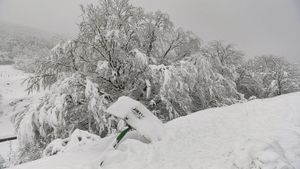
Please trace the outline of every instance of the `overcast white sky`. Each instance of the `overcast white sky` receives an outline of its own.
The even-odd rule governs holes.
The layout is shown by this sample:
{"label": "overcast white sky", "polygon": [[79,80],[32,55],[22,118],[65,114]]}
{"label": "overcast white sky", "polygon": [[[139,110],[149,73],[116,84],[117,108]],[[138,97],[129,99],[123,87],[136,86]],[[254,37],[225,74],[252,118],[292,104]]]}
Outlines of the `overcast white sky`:
{"label": "overcast white sky", "polygon": [[[169,14],[176,25],[192,31],[205,41],[214,40],[223,40],[237,44],[237,47],[243,50],[247,55],[252,56],[264,54],[273,54],[285,56],[294,61],[300,61],[300,0],[132,0],[133,3],[143,7],[148,11],[161,10]],[[38,28],[51,32],[70,35],[75,35],[78,29],[76,23],[79,23],[79,19],[80,11],[79,4],[91,2],[95,0],[0,0],[0,20]]]}

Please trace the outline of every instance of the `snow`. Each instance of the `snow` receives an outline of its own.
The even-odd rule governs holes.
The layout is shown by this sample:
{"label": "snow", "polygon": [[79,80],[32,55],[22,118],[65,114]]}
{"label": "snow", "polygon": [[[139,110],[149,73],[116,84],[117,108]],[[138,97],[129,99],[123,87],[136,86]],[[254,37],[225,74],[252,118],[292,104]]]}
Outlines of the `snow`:
{"label": "snow", "polygon": [[4,158],[0,155],[0,168],[1,166],[5,161]]}
{"label": "snow", "polygon": [[150,69],[153,71],[159,71],[163,72],[164,76],[163,75],[164,80],[162,85],[164,89],[165,87],[166,89],[167,84],[170,83],[171,79],[171,73],[170,68],[171,68],[170,66],[160,65],[149,65]]}
{"label": "snow", "polygon": [[[14,116],[16,112],[19,112],[25,109],[25,106],[32,102],[33,97],[38,99],[38,93],[30,95],[25,91],[26,85],[21,84],[30,74],[24,72],[20,70],[15,69],[12,65],[1,65],[0,68],[0,138],[12,137],[16,135],[12,121],[12,117]],[[15,150],[16,150],[18,146],[18,142],[15,140],[9,141],[0,143],[0,155],[7,161],[8,161],[10,153]],[[25,127],[24,130],[31,130]]]}
{"label": "snow", "polygon": [[147,87],[146,92],[146,97],[147,99],[150,98],[151,92],[151,83],[147,78],[145,81]]}
{"label": "snow", "polygon": [[33,168],[40,169],[56,169],[54,168],[61,169],[82,169],[94,160],[99,158],[100,155],[99,152],[103,152],[106,147],[112,140],[113,139],[109,137],[109,138],[102,139],[93,143],[86,145],[82,147],[73,148],[72,151],[66,152],[53,156],[43,158],[29,163],[25,163],[25,164],[13,167],[13,168],[18,169],[16,168],[23,169],[21,168],[35,169]]}
{"label": "snow", "polygon": [[111,31],[107,31],[106,36],[107,39],[111,39],[115,37],[118,38],[119,38],[120,31],[118,30],[109,30]]}
{"label": "snow", "polygon": [[48,145],[44,151],[43,155],[46,156],[50,156],[58,154],[58,153],[67,152],[75,147],[80,147],[80,146],[88,144],[100,140],[100,137],[96,135],[88,133],[89,132],[78,130],[80,129],[76,129],[69,138],[63,139],[57,139],[53,141]]}
{"label": "snow", "polygon": [[[184,117],[178,118],[165,124],[165,128],[166,132],[161,141],[146,144],[137,140],[129,139],[120,144],[117,150],[109,152],[106,156],[106,161],[102,168],[109,169],[152,169],[156,168],[161,169],[268,169],[300,169],[300,107],[299,103],[300,97],[300,93],[293,93],[269,99],[258,99],[245,103],[241,103],[230,106],[205,110]],[[102,153],[115,137],[108,137],[80,147],[75,147],[67,152],[18,166],[13,167],[13,169],[93,169],[99,168],[99,161]],[[127,106],[135,103],[126,101],[113,109],[125,111]],[[119,112],[118,116],[123,117],[126,115]]]}
{"label": "snow", "polygon": [[[9,65],[1,65],[0,68],[0,138],[2,137],[11,136],[15,135],[13,125],[11,121],[12,111],[12,105],[17,102],[19,101],[23,101],[22,99],[20,100],[19,98],[24,98],[27,94],[27,92],[25,92],[25,87],[21,86],[24,79],[29,75],[27,74],[22,72],[22,71],[14,69],[13,66]],[[3,158],[7,159],[10,152],[10,142],[3,142],[5,143],[0,143],[0,154]],[[13,141],[11,141],[15,144],[17,142]]]}
{"label": "snow", "polygon": [[150,141],[160,141],[164,134],[164,130],[162,122],[156,117],[143,105],[141,103],[126,96],[122,96],[114,103],[107,109],[107,112],[126,121],[128,124],[139,132]]}
{"label": "snow", "polygon": [[149,60],[147,56],[145,56],[147,55],[141,52],[141,51],[137,49],[133,49],[131,52],[135,57],[138,65],[139,63],[140,65],[141,66],[148,65],[148,60]]}
{"label": "snow", "polygon": [[277,142],[271,143],[266,143],[261,141],[255,140],[248,140],[248,141],[244,143],[245,144],[234,151],[234,156],[233,162],[234,160],[234,166],[238,167],[239,168],[246,168],[250,166],[253,168],[280,168],[293,169],[293,167],[289,162],[285,156],[285,154],[282,150],[281,146],[276,143]]}

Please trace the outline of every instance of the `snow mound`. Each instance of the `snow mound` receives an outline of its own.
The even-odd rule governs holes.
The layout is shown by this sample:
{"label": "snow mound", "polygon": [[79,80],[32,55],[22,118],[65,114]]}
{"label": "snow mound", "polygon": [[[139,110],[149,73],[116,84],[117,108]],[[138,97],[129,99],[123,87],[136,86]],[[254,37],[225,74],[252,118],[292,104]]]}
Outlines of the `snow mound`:
{"label": "snow mound", "polygon": [[[245,103],[241,103],[226,107],[205,110],[183,117],[174,120],[165,124],[165,133],[161,141],[147,144],[137,140],[129,139],[123,141],[119,146],[117,150],[109,151],[105,156],[105,165],[101,168],[111,169],[203,169],[300,169],[300,93],[294,93],[269,99],[258,99]],[[114,139],[114,137],[109,137],[99,141],[99,144],[89,144],[82,146],[80,150],[74,151],[74,149],[56,156],[47,157],[43,159],[30,163],[14,167],[14,169],[81,169],[99,169],[100,156],[103,156],[103,152]],[[137,106],[130,101],[117,104],[113,108],[121,111],[114,112],[121,117],[125,117],[129,105]]]}
{"label": "snow mound", "polygon": [[126,96],[122,96],[114,103],[107,109],[107,112],[126,121],[127,125],[128,124],[135,129],[142,135],[150,141],[152,142],[161,140],[164,134],[164,128],[162,122],[156,117],[142,104],[141,103]]}
{"label": "snow mound", "polygon": [[285,154],[284,150],[281,146],[281,145],[275,142],[271,143],[266,143],[262,141],[254,140],[248,140],[242,145],[234,151],[233,166],[233,168],[257,169],[273,169],[277,168],[282,169],[294,169],[294,168],[290,163],[285,156]]}
{"label": "snow mound", "polygon": [[91,134],[88,132],[77,129],[72,133],[72,135],[71,136],[65,139],[58,139],[54,140],[48,145],[44,151],[43,156],[50,156],[55,155],[59,153],[70,151],[74,148],[80,147],[80,146],[92,143],[92,142],[99,141],[100,137],[96,135],[92,134]]}

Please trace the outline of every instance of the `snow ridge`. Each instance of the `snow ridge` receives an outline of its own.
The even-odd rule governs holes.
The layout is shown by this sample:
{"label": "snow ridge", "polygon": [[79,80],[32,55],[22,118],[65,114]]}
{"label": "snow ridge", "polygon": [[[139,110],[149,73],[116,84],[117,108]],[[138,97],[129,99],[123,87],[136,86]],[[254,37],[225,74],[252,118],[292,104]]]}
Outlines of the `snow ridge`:
{"label": "snow ridge", "polygon": [[[107,159],[105,165],[101,168],[110,169],[172,169],[221,169],[300,169],[300,107],[299,103],[300,97],[300,93],[294,93],[269,99],[258,99],[245,103],[241,103],[226,107],[210,109],[202,111],[183,117],[174,120],[165,124],[166,133],[163,137],[161,141],[148,144],[132,139],[128,139],[121,143],[117,150],[112,151],[106,155]],[[71,150],[67,153],[62,153],[56,156],[50,158],[46,158],[30,163],[14,167],[13,169],[36,169],[41,167],[47,169],[94,169],[99,168],[99,158],[102,154],[103,150],[112,140],[112,136],[101,140],[97,145],[95,143],[82,146],[80,150]]]}

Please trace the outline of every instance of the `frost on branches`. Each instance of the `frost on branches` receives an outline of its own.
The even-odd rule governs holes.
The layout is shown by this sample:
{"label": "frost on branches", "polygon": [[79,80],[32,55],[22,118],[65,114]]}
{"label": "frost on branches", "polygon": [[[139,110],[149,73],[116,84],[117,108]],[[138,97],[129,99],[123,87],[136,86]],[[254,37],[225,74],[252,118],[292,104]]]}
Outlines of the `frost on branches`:
{"label": "frost on branches", "polygon": [[299,91],[300,89],[300,75],[299,66],[291,64],[292,63],[287,62],[284,58],[271,55],[265,56],[260,56],[250,60],[246,62],[243,68],[242,73],[240,73],[241,80],[252,85],[246,85],[248,92],[249,90],[256,91],[253,95],[260,97],[270,97],[292,92]]}
{"label": "frost on branches", "polygon": [[[159,65],[161,66],[150,65],[153,83],[159,85],[159,90],[155,96],[150,102],[151,106],[158,108],[161,110],[156,109],[155,112],[165,120],[170,120],[180,116],[183,116],[196,111],[211,107],[215,107],[232,104],[243,98],[235,89],[236,85],[218,73],[214,71],[211,64],[207,61],[208,60],[199,53],[177,63],[169,66]],[[160,108],[163,104],[165,110]]]}
{"label": "frost on branches", "polygon": [[[275,94],[280,94],[299,89],[299,79],[290,66],[264,66],[261,59],[255,60],[255,64],[243,61],[243,53],[235,49],[234,45],[216,41],[201,47],[200,39],[191,32],[187,32],[180,28],[175,27],[168,15],[159,11],[148,13],[141,8],[133,6],[126,0],[101,0],[96,4],[82,6],[82,20],[79,26],[80,30],[77,37],[65,42],[61,42],[53,48],[50,56],[44,57],[38,61],[37,67],[34,75],[27,79],[28,91],[32,92],[46,87],[49,91],[40,99],[31,103],[25,110],[17,114],[15,120],[16,126],[21,143],[27,143],[39,145],[43,148],[54,139],[65,139],[76,129],[85,130],[103,137],[115,132],[119,120],[107,113],[106,108],[121,96],[128,96],[140,102],[164,122],[207,108],[233,104],[243,100],[243,94],[247,98],[271,96]],[[255,65],[268,69],[264,70],[258,69]]]}
{"label": "frost on branches", "polygon": [[52,54],[48,57],[39,61],[35,74],[27,80],[29,92],[48,87],[49,92],[39,100],[30,105],[27,110],[16,115],[16,124],[21,142],[36,142],[44,145],[57,138],[66,138],[77,128],[104,136],[113,132],[116,127],[117,120],[105,113],[106,107],[121,96],[125,95],[141,102],[163,121],[167,121],[205,108],[231,104],[240,99],[233,82],[213,67],[212,59],[202,56],[199,38],[190,32],[186,32],[179,28],[175,28],[168,15],[161,12],[147,13],[141,8],[133,6],[126,0],[118,1],[99,1],[98,5],[88,5],[82,8],[83,13],[78,37],[65,42],[61,42],[52,49]]}
{"label": "frost on branches", "polygon": [[15,118],[16,125],[18,133],[18,138],[21,143],[25,144],[29,142],[35,142],[43,144],[47,144],[54,139],[59,138],[66,138],[76,129],[81,129],[104,136],[109,133],[111,133],[116,124],[115,119],[109,117],[109,116],[103,112],[111,101],[110,96],[99,91],[96,84],[94,84],[89,80],[78,74],[69,74],[65,73],[60,76],[57,81],[41,99],[31,104],[28,109],[23,112],[20,112]]}

